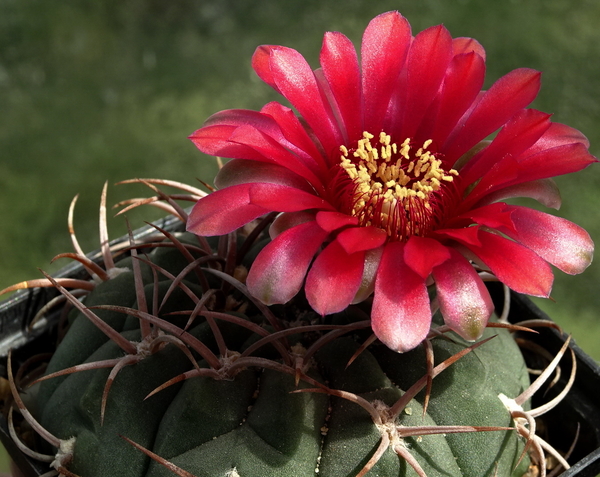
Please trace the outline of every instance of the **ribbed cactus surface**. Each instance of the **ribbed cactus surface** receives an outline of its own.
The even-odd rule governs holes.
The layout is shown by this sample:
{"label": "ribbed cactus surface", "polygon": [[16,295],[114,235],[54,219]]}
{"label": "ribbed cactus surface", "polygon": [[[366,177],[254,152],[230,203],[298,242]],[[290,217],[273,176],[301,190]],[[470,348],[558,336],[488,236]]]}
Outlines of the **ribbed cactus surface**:
{"label": "ribbed cactus surface", "polygon": [[[70,471],[82,477],[154,477],[175,475],[121,438],[126,437],[198,477],[349,477],[358,475],[377,450],[385,433],[392,439],[366,475],[386,477],[418,475],[405,459],[397,455],[399,446],[415,458],[428,476],[523,476],[528,458],[518,463],[524,444],[513,430],[437,434],[396,438],[407,428],[433,426],[512,426],[512,420],[497,395],[517,396],[528,384],[528,372],[513,338],[504,329],[488,329],[485,336],[498,336],[462,357],[433,379],[427,411],[422,414],[426,390],[422,390],[391,420],[392,432],[385,428],[390,422],[378,423],[359,401],[383,413],[428,372],[425,346],[400,355],[377,343],[359,350],[371,332],[357,325],[352,332],[342,333],[334,326],[350,326],[368,318],[368,304],[323,318],[308,310],[301,297],[289,305],[270,307],[282,329],[299,327],[297,331],[244,355],[248,347],[276,332],[262,311],[219,273],[203,272],[205,283],[192,271],[173,289],[173,279],[189,262],[176,247],[160,247],[139,259],[148,314],[170,294],[155,316],[175,324],[181,333],[166,332],[189,343],[184,327],[198,300],[207,295],[207,283],[214,292],[187,332],[209,348],[224,364],[219,375],[194,375],[148,396],[154,389],[195,367],[181,348],[166,340],[145,358],[121,368],[108,391],[102,422],[102,397],[113,366],[76,372],[41,382],[35,412],[42,425],[60,439],[76,438]],[[140,316],[94,307],[108,305],[140,309],[131,257],[116,264],[126,270],[97,286],[83,301],[90,310],[132,343],[141,341]],[[124,351],[80,311],[71,312],[71,327],[51,360],[47,374],[81,364],[126,357]],[[470,345],[452,334],[431,340],[436,365]],[[212,313],[225,313],[250,325],[218,319],[212,322],[204,318]],[[226,271],[226,260],[197,265]],[[228,351],[224,357],[213,327],[217,326]],[[193,352],[200,369],[215,368]],[[226,372],[237,359],[249,359],[248,364]],[[300,327],[317,324],[331,325],[330,330]],[[243,280],[243,265],[232,274]],[[290,371],[296,363],[302,363],[296,375]],[[287,362],[281,355],[281,349],[289,353]],[[146,259],[156,264],[154,274]]]}

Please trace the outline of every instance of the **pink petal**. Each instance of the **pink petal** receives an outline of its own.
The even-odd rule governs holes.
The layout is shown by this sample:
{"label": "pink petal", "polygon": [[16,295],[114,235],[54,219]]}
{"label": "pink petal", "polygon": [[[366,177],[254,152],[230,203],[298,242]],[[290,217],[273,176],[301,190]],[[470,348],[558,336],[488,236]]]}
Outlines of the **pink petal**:
{"label": "pink petal", "polygon": [[270,65],[274,80],[281,92],[297,110],[307,122],[315,133],[328,154],[338,150],[343,141],[331,112],[330,106],[324,103],[313,71],[301,54],[291,48],[279,47],[271,50],[270,59]]}
{"label": "pink petal", "polygon": [[550,294],[553,280],[552,270],[545,260],[531,250],[517,243],[492,233],[480,231],[479,236],[481,243],[480,247],[462,242],[485,263],[499,280],[515,291],[520,293],[547,298]]}
{"label": "pink petal", "polygon": [[407,265],[422,278],[425,279],[430,275],[433,268],[443,263],[450,258],[450,254],[447,248],[438,241],[430,238],[416,236],[412,236],[408,240],[404,249],[404,259]]}
{"label": "pink petal", "polygon": [[387,235],[385,231],[381,229],[373,227],[353,227],[344,230],[339,233],[337,237],[337,240],[347,253],[354,253],[360,251],[364,251],[380,247],[387,241]]}
{"label": "pink petal", "polygon": [[593,259],[594,245],[588,233],[582,228],[563,218],[558,217],[525,207],[517,206],[508,206],[512,211],[512,217],[515,224],[516,232],[500,229],[504,233],[532,250],[545,260],[568,274],[580,274],[589,266]]}
{"label": "pink petal", "polygon": [[310,193],[315,191],[306,180],[286,168],[276,164],[240,159],[232,159],[221,168],[215,178],[214,184],[219,189],[223,189],[235,185],[256,182],[278,184],[296,188]]}
{"label": "pink petal", "polygon": [[375,134],[380,132],[385,114],[400,72],[404,64],[408,48],[411,42],[411,31],[409,22],[397,12],[387,12],[376,17],[370,22],[364,33],[361,48],[362,72],[362,84],[364,111],[364,128]]}
{"label": "pink petal", "polygon": [[525,109],[518,113],[505,124],[491,143],[463,167],[460,172],[463,180],[469,183],[473,183],[480,178],[497,162],[507,155],[518,156],[535,143],[551,126],[550,115],[533,109]]}
{"label": "pink petal", "polygon": [[412,270],[404,261],[404,243],[398,242],[390,242],[385,247],[377,275],[373,302],[371,326],[376,336],[387,346],[396,352],[406,352],[418,346],[426,337],[430,329],[431,321],[431,310],[425,280]]}
{"label": "pink petal", "polygon": [[562,203],[560,192],[554,180],[548,178],[519,184],[507,187],[496,191],[484,196],[474,207],[475,208],[495,202],[511,198],[522,197],[535,199],[544,206],[558,210]]}
{"label": "pink petal", "polygon": [[250,203],[270,211],[289,212],[311,209],[316,209],[335,210],[328,202],[313,194],[289,186],[277,184],[271,184],[255,183],[250,185],[249,193]]}
{"label": "pink petal", "polygon": [[257,47],[252,58],[252,66],[256,73],[262,80],[273,88],[279,93],[281,94],[281,92],[278,88],[273,77],[270,66],[270,53],[272,49],[277,47],[270,45],[264,45]]}
{"label": "pink petal", "polygon": [[441,265],[434,268],[433,273],[441,312],[445,322],[450,328],[466,340],[472,341],[480,338],[494,309],[493,303],[487,289],[472,265],[457,250],[449,249],[451,258]]}
{"label": "pink petal", "polygon": [[342,311],[351,303],[357,292],[361,283],[363,273],[365,253],[359,252],[348,254],[337,241],[333,241],[317,256],[307,276],[305,288],[306,296],[311,307],[321,315],[325,315]]}
{"label": "pink petal", "polygon": [[345,127],[348,139],[352,142],[362,138],[362,133],[364,129],[362,125],[362,107],[360,70],[355,48],[351,41],[344,35],[338,32],[326,32],[324,39],[320,59],[324,75],[330,87],[341,114],[342,121]]}
{"label": "pink petal", "polygon": [[349,226],[354,225],[358,225],[358,218],[351,216],[338,212],[322,211],[317,212],[316,220],[320,227],[329,232],[331,232],[340,228]]}
{"label": "pink petal", "polygon": [[455,135],[450,137],[444,147],[446,156],[457,159],[477,143],[496,130],[505,123],[516,113],[531,103],[538,93],[540,86],[540,73],[532,69],[521,68],[511,72],[496,81],[484,95],[466,120],[463,126]]}
{"label": "pink petal", "polygon": [[425,134],[425,138],[433,140],[435,144],[442,145],[446,142],[448,136],[459,120],[477,98],[483,84],[485,75],[485,63],[481,56],[475,53],[469,53],[454,57],[449,66],[442,88],[439,103],[437,117],[433,126]]}
{"label": "pink petal", "polygon": [[301,288],[308,268],[315,254],[327,236],[327,232],[324,231],[313,221],[301,224],[282,233],[265,247],[257,256],[249,272],[247,279],[247,284],[249,292],[267,305],[285,303],[295,296]]}
{"label": "pink petal", "polygon": [[472,38],[462,37],[458,37],[453,39],[452,47],[453,49],[453,53],[455,56],[467,53],[474,52],[478,55],[485,61],[486,55],[485,50],[481,44],[476,40]]}
{"label": "pink petal", "polygon": [[187,230],[197,235],[204,236],[224,235],[269,212],[264,208],[251,204],[249,198],[249,190],[252,184],[243,184],[216,191],[202,198],[196,203],[191,212],[187,224]]}
{"label": "pink petal", "polygon": [[452,37],[445,27],[439,25],[425,30],[416,35],[409,50],[406,66],[407,70],[406,99],[401,131],[401,138],[414,137],[418,127],[427,109],[432,102],[444,78],[448,66],[452,58]]}

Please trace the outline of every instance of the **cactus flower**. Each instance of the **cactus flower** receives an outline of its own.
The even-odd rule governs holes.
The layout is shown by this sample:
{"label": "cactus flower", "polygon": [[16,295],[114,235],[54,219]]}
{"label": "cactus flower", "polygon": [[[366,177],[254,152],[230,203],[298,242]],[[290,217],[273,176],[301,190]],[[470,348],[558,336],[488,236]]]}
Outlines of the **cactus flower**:
{"label": "cactus flower", "polygon": [[567,220],[523,206],[507,204],[504,200],[516,197],[530,198],[557,210],[561,199],[552,177],[581,170],[597,160],[588,151],[589,143],[579,131],[550,120],[550,115],[528,107],[540,89],[540,72],[524,68],[513,70],[484,91],[485,52],[477,40],[452,37],[444,26],[433,26],[413,36],[408,21],[396,11],[374,17],[364,32],[359,57],[351,41],[340,32],[325,33],[318,69],[313,70],[299,52],[283,46],[259,46],[251,62],[260,78],[288,100],[297,112],[275,101],[258,111],[229,110],[216,113],[190,138],[203,153],[230,158],[215,178],[216,191],[198,201],[190,215],[187,229],[199,235],[223,235],[269,212],[281,212],[270,227],[271,242],[259,253],[246,279],[250,292],[266,304],[286,303],[303,288],[313,309],[323,315],[338,312],[372,296],[372,328],[376,336],[391,349],[402,352],[415,348],[428,334],[431,324],[431,305],[427,287],[435,287],[438,305],[447,325],[469,341],[480,337],[494,306],[479,274],[486,270],[516,292],[548,298],[553,280],[552,264],[570,275],[582,272],[592,261],[593,243],[585,230]]}

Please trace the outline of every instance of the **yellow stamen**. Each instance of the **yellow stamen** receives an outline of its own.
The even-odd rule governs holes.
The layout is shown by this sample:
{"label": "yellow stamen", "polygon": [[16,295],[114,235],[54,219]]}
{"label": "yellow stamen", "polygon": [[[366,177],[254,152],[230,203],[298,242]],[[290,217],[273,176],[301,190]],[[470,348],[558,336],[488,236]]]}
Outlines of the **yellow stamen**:
{"label": "yellow stamen", "polygon": [[[426,140],[414,153],[408,137],[399,145],[392,143],[391,136],[383,132],[379,133],[378,144],[371,141],[375,136],[365,131],[351,155],[346,146],[340,146],[340,165],[354,184],[352,214],[359,217],[359,223],[364,226],[371,225],[380,226],[394,239],[403,240],[426,229],[426,224],[407,224],[414,219],[412,214],[420,218],[426,210],[431,211],[430,199],[432,194],[440,190],[444,184],[452,182],[459,173],[455,170],[444,170],[441,161],[428,149],[432,143],[431,139]],[[402,223],[406,225],[406,230],[398,230],[392,229]],[[408,215],[399,218],[399,213]]]}

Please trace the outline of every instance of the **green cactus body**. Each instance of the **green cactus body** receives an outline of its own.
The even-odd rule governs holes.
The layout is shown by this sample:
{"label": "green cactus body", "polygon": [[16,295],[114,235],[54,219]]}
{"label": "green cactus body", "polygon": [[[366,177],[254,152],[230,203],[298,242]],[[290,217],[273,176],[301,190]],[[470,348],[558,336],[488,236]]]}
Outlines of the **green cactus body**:
{"label": "green cactus body", "polygon": [[[188,358],[177,346],[170,344],[133,365],[125,366],[117,375],[108,394],[104,422],[100,420],[102,394],[110,369],[82,371],[41,382],[36,409],[41,424],[60,439],[75,437],[74,458],[68,469],[81,477],[164,477],[175,475],[122,439],[123,435],[198,477],[308,477],[352,477],[359,473],[378,447],[382,434],[367,411],[350,400],[311,390],[300,392],[321,383],[332,389],[345,391],[380,406],[392,406],[412,384],[427,373],[424,347],[399,355],[378,344],[371,345],[346,368],[348,362],[369,334],[362,330],[330,341],[312,356],[305,372],[314,383],[301,378],[296,386],[294,376],[271,367],[249,366],[219,380],[209,376],[193,377],[163,389],[145,400],[149,393],[165,382],[193,368]],[[516,397],[528,384],[528,372],[513,338],[504,329],[487,330],[486,336],[499,335],[460,359],[434,379],[428,410],[423,416],[424,390],[401,412],[395,424],[401,427],[440,425],[512,426],[511,418],[498,397],[499,392]],[[524,443],[513,430],[498,431],[413,436],[394,443],[405,447],[418,461],[428,476],[523,476],[527,458],[517,466]],[[76,365],[123,356],[123,351],[79,312],[49,365],[48,373]],[[127,271],[100,285],[84,300],[87,305],[133,306],[136,301],[133,273]],[[417,475],[411,466],[389,447],[366,475],[388,477]],[[260,337],[236,323],[217,322],[229,351],[242,352]],[[193,301],[178,287],[158,315],[184,328],[188,316],[172,313],[195,308]],[[113,311],[94,310],[105,321],[132,342],[140,339],[137,318]],[[452,340],[432,339],[436,364],[469,345],[452,335]],[[299,354],[326,333],[313,331],[289,336],[282,343]],[[218,354],[213,329],[200,316],[188,332]],[[142,272],[148,304],[158,289],[159,303],[172,280],[164,280],[155,287],[149,266],[143,265]],[[157,249],[148,256],[166,268],[171,261],[186,266],[178,250]],[[308,312],[308,320],[342,324],[357,321],[351,309],[324,320]],[[275,314],[286,315],[288,327],[298,318],[299,304],[274,308]],[[269,363],[278,363],[278,356],[270,344],[251,354]],[[251,306],[240,317],[271,331],[258,311]],[[192,272],[184,284],[202,296]],[[117,266],[131,266],[128,258]],[[200,367],[209,366],[197,356]]]}

